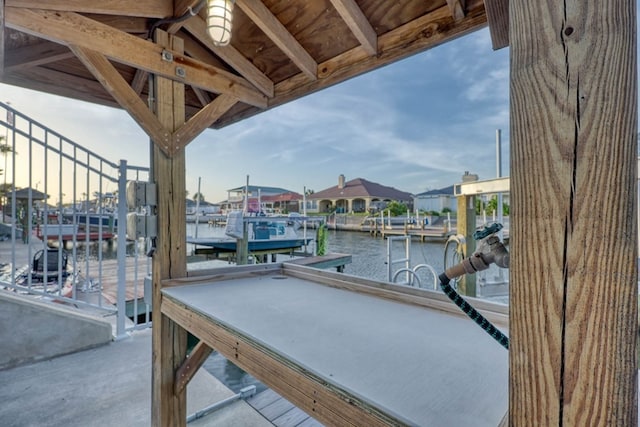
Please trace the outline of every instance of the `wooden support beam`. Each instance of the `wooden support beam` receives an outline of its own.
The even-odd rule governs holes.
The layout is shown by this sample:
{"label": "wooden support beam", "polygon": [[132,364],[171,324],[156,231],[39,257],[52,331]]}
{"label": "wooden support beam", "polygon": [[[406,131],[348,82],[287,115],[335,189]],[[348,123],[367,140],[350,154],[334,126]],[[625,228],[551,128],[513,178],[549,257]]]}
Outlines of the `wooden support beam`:
{"label": "wooden support beam", "polygon": [[252,83],[257,89],[270,98],[274,96],[274,83],[250,61],[236,49],[231,44],[223,47],[215,46],[207,33],[205,21],[197,16],[184,22],[184,28],[220,58],[238,72],[248,81]]}
{"label": "wooden support beam", "polygon": [[102,85],[135,120],[150,137],[168,155],[173,153],[172,144],[172,133],[167,130],[153,113],[148,108],[138,95],[128,84],[107,59],[103,55],[98,52],[78,46],[70,46],[70,48]]}
{"label": "wooden support beam", "polygon": [[80,13],[89,13],[126,16],[158,18],[164,18],[171,17],[173,12],[173,0],[139,0],[133,1],[111,0],[92,1],[80,0],[5,0],[6,7],[12,7],[30,9],[43,9],[66,12],[73,11]]}
{"label": "wooden support beam", "polygon": [[131,84],[131,87],[137,95],[141,95],[142,91],[147,83],[150,74],[142,70],[138,69],[135,74]]}
{"label": "wooden support beam", "polygon": [[[75,13],[67,12],[55,12],[44,10],[32,10],[6,7],[7,26],[48,40],[67,45],[71,44],[100,52],[112,60],[155,74],[216,93],[228,93],[248,104],[263,108],[267,105],[266,97],[257,91],[249,82],[226,71],[201,62],[169,49],[164,49],[146,40],[128,34]],[[172,55],[172,60],[167,59],[168,54]]]}
{"label": "wooden support beam", "polygon": [[174,391],[176,394],[182,392],[193,377],[212,352],[212,349],[207,344],[202,341],[200,341],[189,354],[184,362],[176,372],[176,377],[174,381]]}
{"label": "wooden support beam", "polygon": [[[152,263],[153,297],[154,304],[152,346],[153,350],[152,363],[152,425],[160,427],[178,427],[186,425],[186,394],[184,389],[177,391],[175,384],[175,374],[186,356],[187,334],[185,330],[162,313],[163,298],[161,281],[165,279],[184,277],[186,273],[185,149],[181,149],[170,158],[155,143],[152,151],[153,179],[157,186],[157,200],[158,236],[156,240],[156,249]],[[168,131],[174,132],[184,124],[185,117],[184,102],[184,84],[160,77],[155,77],[155,84],[158,119]],[[156,34],[156,41],[160,47],[182,51],[181,40],[159,30]]]}
{"label": "wooden support beam", "polygon": [[4,77],[5,63],[5,19],[4,14],[5,4],[5,0],[0,0],[0,78]]}
{"label": "wooden support beam", "polygon": [[377,51],[377,34],[366,17],[361,10],[355,0],[330,0],[334,7],[361,44],[364,50],[371,55],[376,55]]}
{"label": "wooden support beam", "polygon": [[509,425],[581,426],[588,425],[638,426],[637,406],[638,380],[636,344],[638,335],[637,210],[637,76],[636,1],[569,0],[562,2],[510,2],[511,51],[511,177],[510,364],[510,394]]}
{"label": "wooden support beam", "polygon": [[307,78],[313,80],[317,80],[317,63],[293,36],[260,0],[236,0],[236,5],[240,7],[247,16],[293,61]]}
{"label": "wooden support beam", "polygon": [[447,0],[447,3],[451,11],[451,15],[452,15],[455,21],[459,21],[463,19],[466,15],[466,0]]}
{"label": "wooden support beam", "polygon": [[485,0],[485,7],[492,42],[493,49],[496,50],[509,46],[509,0]]}
{"label": "wooden support beam", "polygon": [[173,137],[173,150],[175,151],[184,147],[195,138],[199,135],[238,102],[236,99],[228,95],[220,95],[201,110],[186,123],[174,132]]}
{"label": "wooden support beam", "polygon": [[[458,213],[457,224],[457,233],[463,235],[465,240],[463,252],[465,257],[471,256],[476,249],[476,243],[473,237],[476,227],[476,222],[475,203],[476,197],[469,195],[457,196]],[[468,296],[475,297],[477,293],[476,288],[476,274],[466,274],[459,279],[458,286],[458,292],[463,295]]]}

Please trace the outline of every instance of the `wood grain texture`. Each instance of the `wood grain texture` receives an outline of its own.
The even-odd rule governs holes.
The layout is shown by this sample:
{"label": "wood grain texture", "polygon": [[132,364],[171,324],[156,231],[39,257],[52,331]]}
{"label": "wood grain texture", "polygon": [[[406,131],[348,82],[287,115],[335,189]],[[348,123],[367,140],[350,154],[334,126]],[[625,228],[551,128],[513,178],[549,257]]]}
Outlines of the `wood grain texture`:
{"label": "wood grain texture", "polygon": [[5,63],[5,27],[4,8],[5,4],[4,0],[0,0],[0,78],[4,77]]}
{"label": "wood grain texture", "polygon": [[509,0],[485,0],[485,4],[487,19],[488,20],[493,49],[496,50],[509,46]]}
{"label": "wood grain texture", "polygon": [[317,63],[284,26],[260,0],[237,0],[237,4],[243,11],[299,68],[308,79],[313,80],[317,80]]}
{"label": "wood grain texture", "polygon": [[510,358],[510,425],[556,425],[575,426],[602,425],[637,426],[637,262],[636,137],[637,127],[636,2],[567,1],[563,2],[511,2],[511,50],[511,190],[512,198]]}
{"label": "wood grain texture", "polygon": [[[152,426],[186,426],[186,394],[184,390],[176,391],[175,382],[175,373],[182,364],[186,356],[187,335],[185,330],[160,312],[163,302],[161,290],[161,280],[176,277],[183,277],[186,273],[186,255],[185,160],[184,148],[174,153],[172,157],[168,157],[158,144],[153,144],[153,178],[157,186],[157,198],[158,236],[155,242],[156,250],[152,263],[153,293],[154,309],[153,313],[152,400]],[[160,122],[170,133],[184,124],[184,84],[160,77],[155,77],[156,101],[156,114]],[[156,43],[160,46],[182,52],[182,41],[162,31],[156,31]]]}
{"label": "wood grain texture", "polygon": [[88,2],[84,0],[5,0],[6,6],[28,8],[36,8],[61,11],[74,11],[84,13],[91,13],[113,15],[138,16],[143,16],[153,18],[162,18],[171,17],[173,12],[173,0],[137,0],[133,2],[126,0],[107,0],[96,2]]}
{"label": "wood grain texture", "polygon": [[[78,14],[69,12],[55,12],[44,10],[32,10],[7,7],[6,12],[7,26],[59,43],[75,45],[98,51],[115,61],[177,81],[217,93],[228,93],[249,104],[266,107],[266,97],[253,88],[250,83],[234,74],[201,62],[177,52],[167,49],[174,56],[172,61],[162,60],[163,49],[148,41],[121,31]],[[177,76],[177,67],[184,69],[184,77]]]}
{"label": "wood grain texture", "polygon": [[371,55],[375,55],[377,52],[377,34],[354,0],[331,0],[331,2],[347,25],[361,44],[364,50]]}

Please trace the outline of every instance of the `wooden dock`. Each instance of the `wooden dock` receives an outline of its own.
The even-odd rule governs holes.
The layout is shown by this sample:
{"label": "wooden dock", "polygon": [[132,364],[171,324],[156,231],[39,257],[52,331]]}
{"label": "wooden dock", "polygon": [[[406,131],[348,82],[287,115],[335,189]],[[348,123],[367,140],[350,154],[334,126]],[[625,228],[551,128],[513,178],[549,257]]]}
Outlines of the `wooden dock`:
{"label": "wooden dock", "polygon": [[[80,270],[81,275],[93,281],[99,282],[101,286],[103,300],[108,304],[116,305],[117,301],[118,283],[118,262],[115,258],[114,259],[102,260],[102,266],[101,270],[99,260],[90,260],[88,264],[88,275],[87,272],[87,264],[84,262],[78,262],[77,266]],[[125,275],[126,279],[125,292],[125,300],[127,304],[127,313],[129,314],[129,307],[135,299],[140,303],[144,297],[144,278],[147,274],[147,265],[150,269],[150,260],[145,256],[141,256],[137,259],[132,257],[127,257],[125,263]],[[83,284],[78,284],[80,290]]]}
{"label": "wooden dock", "polygon": [[246,402],[273,424],[279,427],[322,427],[323,425],[287,400],[271,389],[267,389],[246,400]]}

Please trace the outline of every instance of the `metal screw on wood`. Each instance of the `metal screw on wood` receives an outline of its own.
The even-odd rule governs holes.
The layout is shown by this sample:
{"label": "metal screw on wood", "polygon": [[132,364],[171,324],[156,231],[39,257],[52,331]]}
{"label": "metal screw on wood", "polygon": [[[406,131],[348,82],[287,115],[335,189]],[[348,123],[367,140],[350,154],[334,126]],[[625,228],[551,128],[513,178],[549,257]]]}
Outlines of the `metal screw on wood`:
{"label": "metal screw on wood", "polygon": [[169,62],[173,62],[173,55],[170,51],[164,50],[163,50],[161,55],[163,60]]}
{"label": "metal screw on wood", "polygon": [[182,67],[176,67],[176,74],[178,77],[185,78],[186,76],[186,70]]}

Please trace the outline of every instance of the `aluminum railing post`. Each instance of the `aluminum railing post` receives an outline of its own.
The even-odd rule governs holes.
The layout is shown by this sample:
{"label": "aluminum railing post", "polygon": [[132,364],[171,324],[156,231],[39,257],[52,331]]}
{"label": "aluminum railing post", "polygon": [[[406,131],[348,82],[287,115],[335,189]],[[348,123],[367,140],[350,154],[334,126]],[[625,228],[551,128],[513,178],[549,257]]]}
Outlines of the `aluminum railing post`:
{"label": "aluminum railing post", "polygon": [[117,258],[118,266],[117,273],[118,279],[116,340],[128,337],[125,330],[126,302],[126,219],[128,208],[126,198],[127,166],[126,160],[121,160],[119,166],[118,193],[118,216],[117,239]]}

